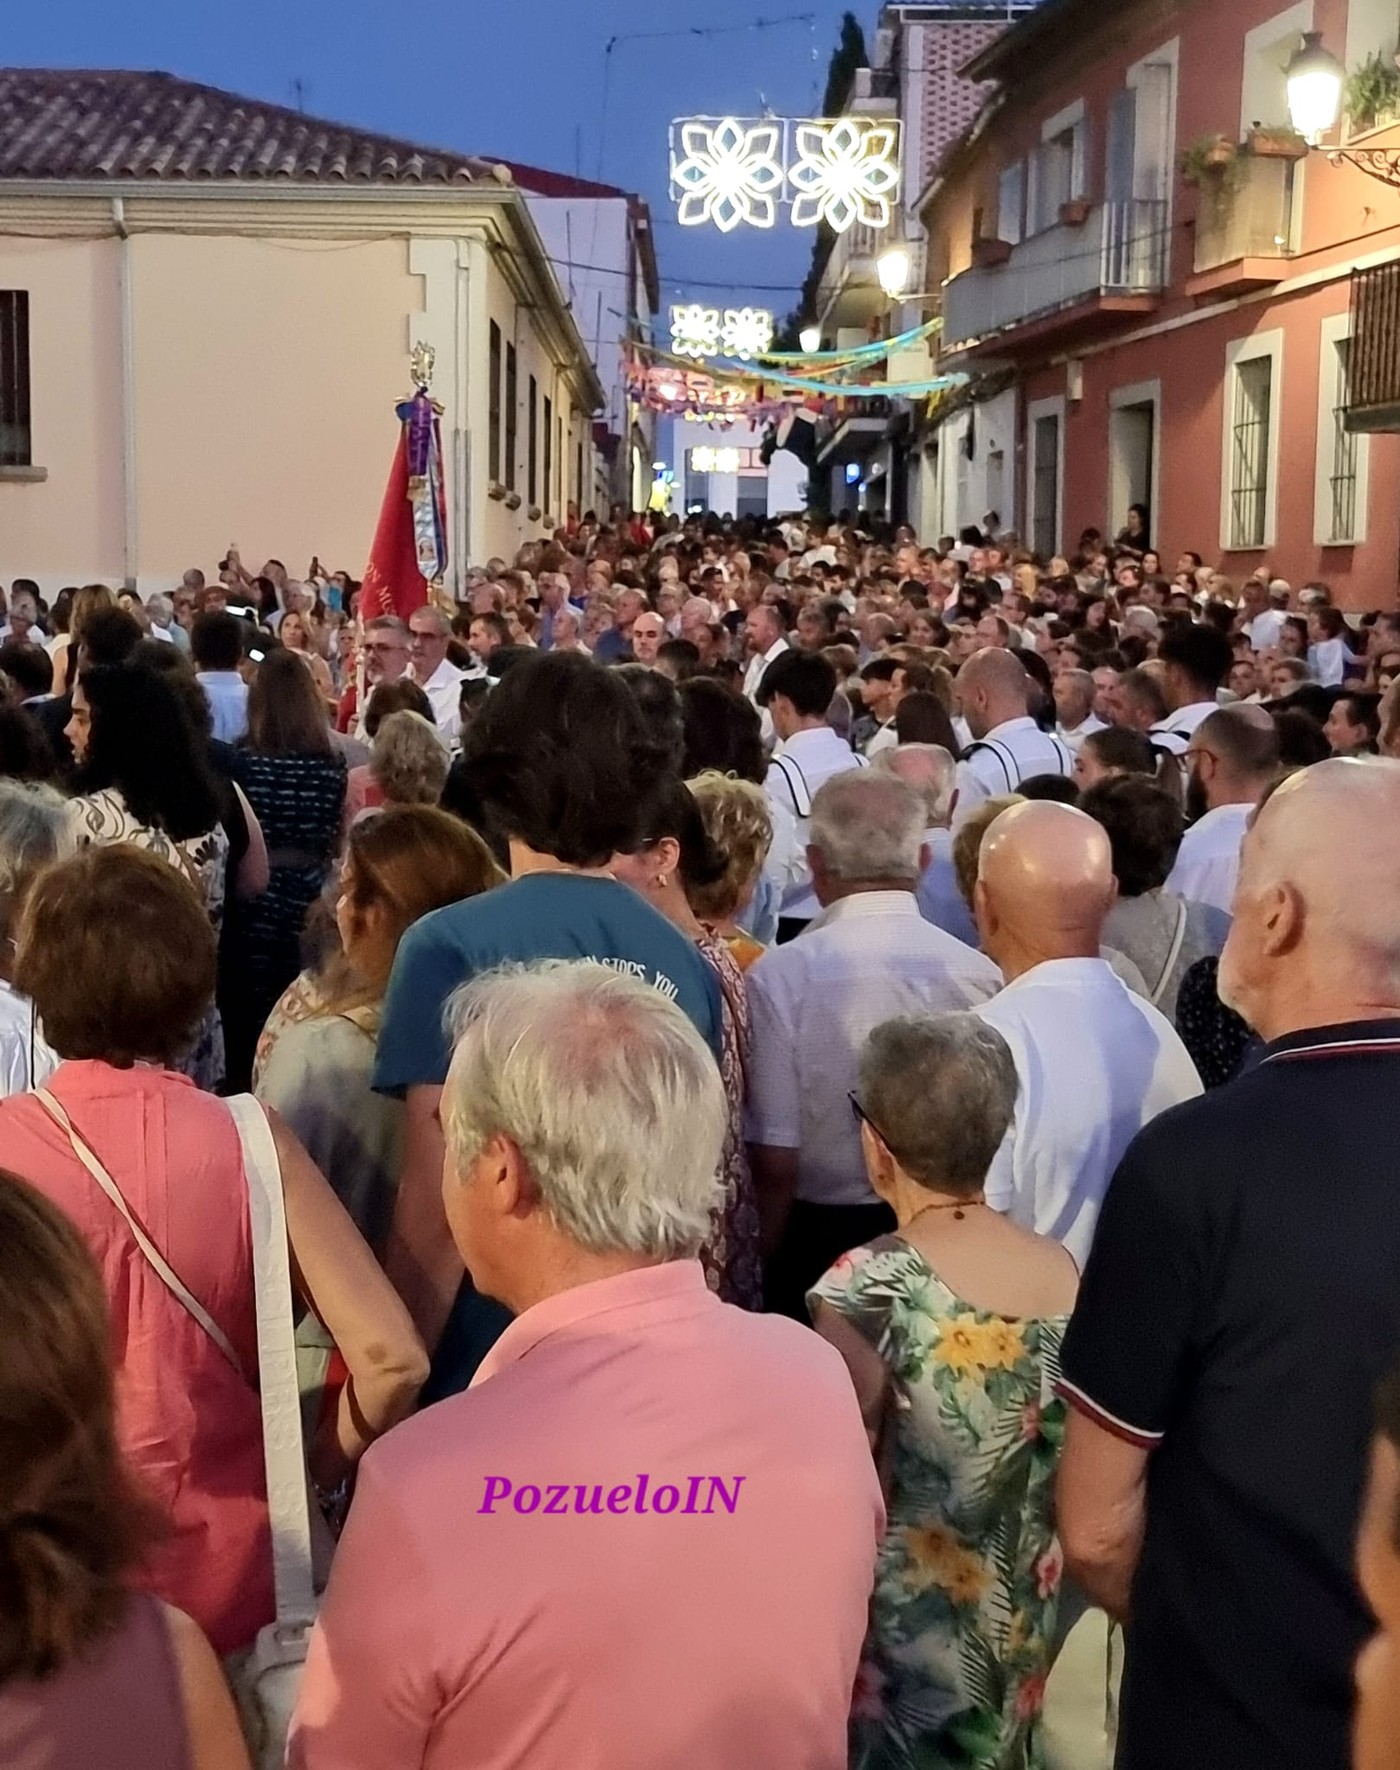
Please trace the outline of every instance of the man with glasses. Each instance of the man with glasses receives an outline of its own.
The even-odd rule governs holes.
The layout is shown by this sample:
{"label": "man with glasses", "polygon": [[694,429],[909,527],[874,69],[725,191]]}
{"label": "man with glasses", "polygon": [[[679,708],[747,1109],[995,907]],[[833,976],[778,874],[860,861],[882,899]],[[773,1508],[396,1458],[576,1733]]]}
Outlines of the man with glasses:
{"label": "man with glasses", "polygon": [[[409,630],[403,620],[395,616],[383,616],[370,620],[365,627],[366,683],[367,693],[380,683],[398,681],[408,674],[411,656]],[[357,684],[353,680],[342,696],[337,712],[337,730],[363,738],[363,709],[357,706]]]}
{"label": "man with glasses", "polygon": [[450,622],[442,610],[426,604],[411,615],[408,623],[412,679],[423,689],[431,704],[439,731],[449,744],[456,742],[460,732],[460,683],[464,673],[450,662],[447,655],[451,636]]}
{"label": "man with glasses", "polygon": [[1193,733],[1185,755],[1189,771],[1186,794],[1188,816],[1194,820],[1185,835],[1166,889],[1189,901],[1214,905],[1228,914],[1232,913],[1241,847],[1252,814],[1278,772],[1279,758],[1277,729],[1271,715],[1261,706],[1238,704],[1211,714]]}

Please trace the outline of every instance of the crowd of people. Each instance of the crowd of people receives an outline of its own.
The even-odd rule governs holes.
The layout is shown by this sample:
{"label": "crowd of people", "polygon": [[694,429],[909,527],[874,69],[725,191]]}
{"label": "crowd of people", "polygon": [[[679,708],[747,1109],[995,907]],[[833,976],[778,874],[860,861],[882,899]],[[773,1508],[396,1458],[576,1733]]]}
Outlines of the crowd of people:
{"label": "crowd of people", "polygon": [[1400,1060],[1400,613],[1341,611],[1324,583],[1231,582],[1186,551],[1167,574],[1141,509],[1116,541],[1086,530],[1072,556],[1037,559],[991,518],[934,546],[850,520],[639,516],[619,508],[475,569],[403,616],[366,611],[348,572],[247,570],[236,547],[169,593],[11,583],[0,629],[0,1580],[0,1762],[24,1770],[241,1770],[251,1759],[231,1690],[279,1608],[259,1384],[266,1311],[248,1145],[230,1096],[260,1101],[281,1181],[320,1603],[285,1748],[294,1769],[1035,1770],[1045,1763],[1047,1684],[1074,1628],[1106,1616],[1113,1648],[1086,1770],[1396,1770],[1400,1757],[1400,1210],[1385,1130]]}

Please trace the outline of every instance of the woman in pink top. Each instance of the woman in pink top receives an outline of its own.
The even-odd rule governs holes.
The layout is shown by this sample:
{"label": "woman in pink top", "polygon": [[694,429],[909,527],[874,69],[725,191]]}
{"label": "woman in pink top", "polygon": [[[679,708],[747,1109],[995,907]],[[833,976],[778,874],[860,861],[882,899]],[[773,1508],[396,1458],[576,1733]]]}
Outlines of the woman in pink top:
{"label": "woman in pink top", "polygon": [[[137,849],[89,848],[41,877],[27,902],[15,980],[33,999],[61,1063],[48,1088],[77,1135],[113,1179],[132,1215],[232,1345],[238,1369],[156,1273],[118,1210],[88,1170],[59,1118],[34,1094],[0,1101],[0,1145],[8,1165],[66,1211],[96,1256],[110,1301],[121,1444],[173,1527],[142,1571],[142,1584],[195,1616],[221,1654],[248,1644],[274,1612],[257,1379],[258,1364],[249,1214],[239,1139],[227,1107],[167,1068],[197,1027],[213,995],[216,944],[207,917],[189,885],[169,866]],[[339,1412],[313,1453],[313,1474],[335,1486],[371,1440],[407,1413],[426,1372],[426,1360],[406,1314],[331,1189],[286,1127],[274,1119],[293,1260],[306,1299],[334,1339],[352,1373]]]}

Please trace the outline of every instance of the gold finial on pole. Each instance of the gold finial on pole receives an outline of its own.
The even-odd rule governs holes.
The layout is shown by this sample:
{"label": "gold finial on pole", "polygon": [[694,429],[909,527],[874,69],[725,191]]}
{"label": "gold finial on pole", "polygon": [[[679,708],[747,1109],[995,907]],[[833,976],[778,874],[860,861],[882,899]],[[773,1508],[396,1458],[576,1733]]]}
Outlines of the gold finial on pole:
{"label": "gold finial on pole", "polygon": [[412,374],[415,388],[427,392],[431,386],[434,370],[436,353],[434,347],[419,340],[414,346],[411,353]]}

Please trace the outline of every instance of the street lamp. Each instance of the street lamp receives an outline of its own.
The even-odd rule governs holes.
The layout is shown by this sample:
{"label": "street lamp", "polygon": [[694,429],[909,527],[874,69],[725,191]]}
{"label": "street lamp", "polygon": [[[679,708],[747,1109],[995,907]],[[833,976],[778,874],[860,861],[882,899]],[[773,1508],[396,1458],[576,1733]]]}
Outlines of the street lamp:
{"label": "street lamp", "polygon": [[1342,63],[1323,46],[1320,32],[1308,31],[1303,34],[1300,46],[1284,68],[1288,105],[1293,128],[1314,148],[1335,125],[1338,117],[1345,70]]}
{"label": "street lamp", "polygon": [[822,331],[819,324],[810,324],[802,328],[799,334],[799,342],[801,350],[808,355],[814,355],[820,351],[822,340]]}
{"label": "street lamp", "polygon": [[[1319,33],[1309,31],[1284,69],[1291,120],[1296,131],[1315,149],[1321,137],[1335,125],[1338,117],[1345,71],[1341,62],[1323,47]],[[1330,165],[1349,164],[1388,185],[1400,187],[1400,149],[1342,147],[1324,150]]]}
{"label": "street lamp", "polygon": [[893,245],[886,248],[879,256],[876,267],[880,285],[884,293],[892,300],[898,300],[907,288],[911,270],[911,256],[908,248],[902,245]]}

